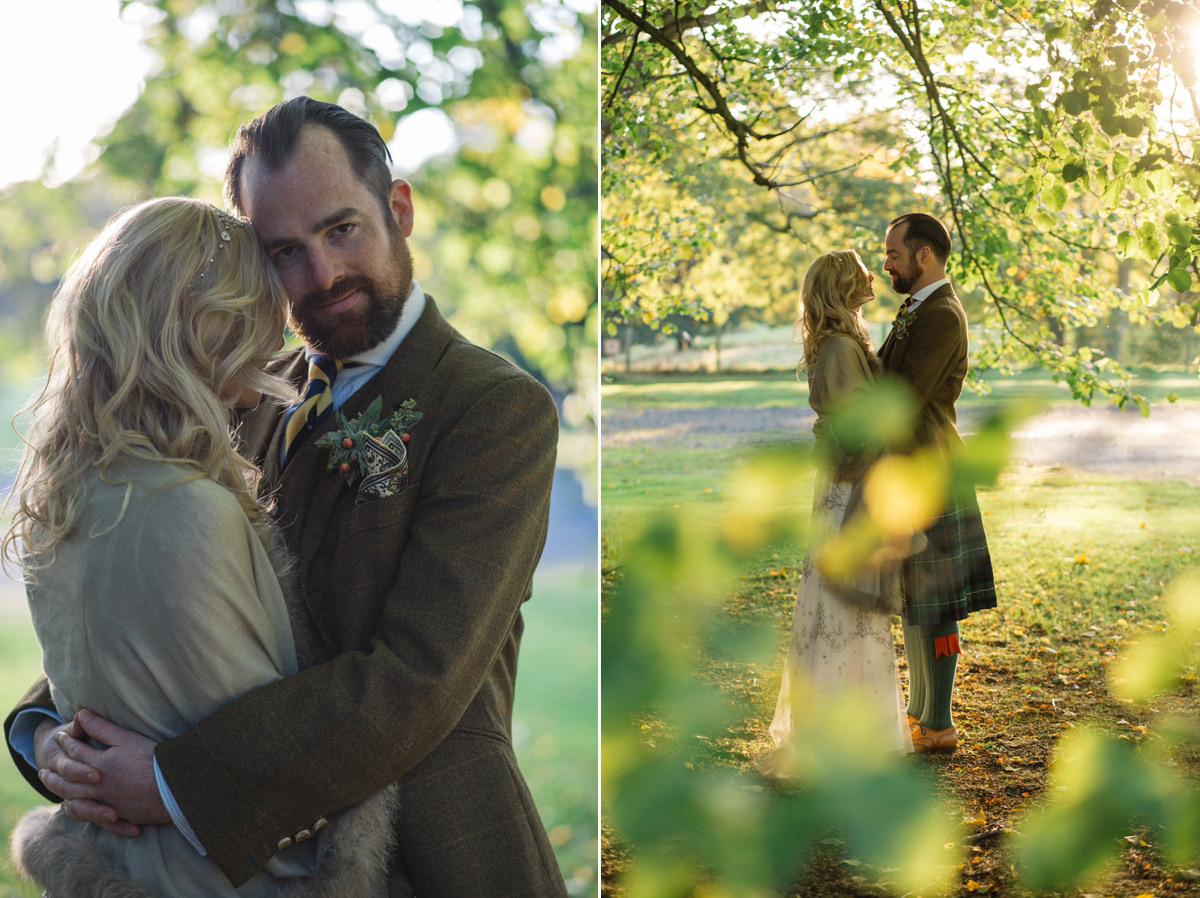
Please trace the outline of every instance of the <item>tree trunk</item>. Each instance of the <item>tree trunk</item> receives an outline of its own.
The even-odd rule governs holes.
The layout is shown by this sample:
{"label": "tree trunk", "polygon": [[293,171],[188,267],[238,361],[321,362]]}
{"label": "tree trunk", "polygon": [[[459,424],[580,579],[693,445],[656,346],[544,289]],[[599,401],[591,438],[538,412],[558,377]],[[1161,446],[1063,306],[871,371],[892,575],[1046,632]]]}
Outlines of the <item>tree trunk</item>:
{"label": "tree trunk", "polygon": [[[1185,373],[1190,371],[1192,357],[1192,351],[1194,328],[1190,325],[1183,328],[1183,369]],[[1185,307],[1185,300],[1183,292],[1176,292],[1176,307]]]}
{"label": "tree trunk", "polygon": [[[1109,358],[1119,362],[1122,346],[1124,333],[1128,325],[1128,317],[1125,311],[1119,308],[1111,311],[1109,315],[1106,352]],[[1132,265],[1131,260],[1121,260],[1118,264],[1117,275],[1118,281],[1117,285],[1118,291],[1124,295],[1128,295],[1130,288],[1130,276]]]}

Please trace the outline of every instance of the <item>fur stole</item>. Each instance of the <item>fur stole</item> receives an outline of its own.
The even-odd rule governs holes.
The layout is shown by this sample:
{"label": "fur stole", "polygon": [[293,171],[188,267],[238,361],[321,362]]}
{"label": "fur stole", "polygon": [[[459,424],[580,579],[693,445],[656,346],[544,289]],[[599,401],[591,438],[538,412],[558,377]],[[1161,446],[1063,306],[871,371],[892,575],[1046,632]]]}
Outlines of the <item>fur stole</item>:
{"label": "fur stole", "polygon": [[[54,807],[42,806],[24,815],[12,833],[13,860],[20,875],[44,888],[43,898],[170,898],[160,892],[131,880],[124,872],[116,867],[103,847],[104,840],[121,838],[101,831],[85,834],[82,824],[75,823]],[[393,784],[331,820],[328,846],[318,873],[314,877],[280,880],[279,898],[338,898],[386,894],[387,861],[394,844],[393,816],[398,788]],[[230,885],[229,895],[237,894]]]}

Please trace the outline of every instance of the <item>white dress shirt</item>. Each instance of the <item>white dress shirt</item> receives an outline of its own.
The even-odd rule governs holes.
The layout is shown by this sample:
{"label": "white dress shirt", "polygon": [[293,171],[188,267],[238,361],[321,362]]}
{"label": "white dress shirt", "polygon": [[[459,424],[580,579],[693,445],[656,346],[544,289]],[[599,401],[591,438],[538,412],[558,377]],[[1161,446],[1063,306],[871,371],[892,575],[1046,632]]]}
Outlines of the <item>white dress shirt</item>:
{"label": "white dress shirt", "polygon": [[949,283],[948,278],[942,278],[922,288],[915,293],[911,295],[912,302],[909,306],[910,311],[914,309],[940,287]]}

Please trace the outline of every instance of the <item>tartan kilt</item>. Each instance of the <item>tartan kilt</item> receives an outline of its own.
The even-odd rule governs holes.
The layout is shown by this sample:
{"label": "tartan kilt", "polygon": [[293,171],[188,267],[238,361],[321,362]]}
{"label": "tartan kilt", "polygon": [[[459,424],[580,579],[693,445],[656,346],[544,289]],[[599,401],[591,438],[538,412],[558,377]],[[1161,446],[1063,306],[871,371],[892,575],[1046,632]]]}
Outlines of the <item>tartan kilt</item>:
{"label": "tartan kilt", "polygon": [[967,493],[961,494],[927,531],[928,545],[925,550],[905,560],[902,573],[905,602],[903,612],[905,623],[911,626],[930,626],[963,619],[973,612],[996,607],[997,603],[992,565],[980,512],[973,488]]}

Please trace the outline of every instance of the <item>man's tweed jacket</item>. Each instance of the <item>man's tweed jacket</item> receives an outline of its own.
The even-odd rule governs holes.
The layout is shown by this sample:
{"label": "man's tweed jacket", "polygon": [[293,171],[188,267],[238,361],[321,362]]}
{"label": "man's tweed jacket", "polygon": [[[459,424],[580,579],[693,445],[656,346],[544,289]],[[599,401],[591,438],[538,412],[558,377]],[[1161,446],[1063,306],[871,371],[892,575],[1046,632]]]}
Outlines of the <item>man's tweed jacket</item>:
{"label": "man's tweed jacket", "polygon": [[960,395],[968,367],[968,339],[965,313],[951,286],[946,284],[936,290],[916,307],[911,324],[901,333],[894,326],[877,353],[887,373],[901,377],[912,388],[920,409],[915,431],[916,441],[923,446],[936,445],[949,454],[957,454],[964,446],[957,431],[955,404]]}
{"label": "man's tweed jacket", "polygon": [[[510,727],[523,603],[544,544],[557,441],[557,417],[552,398],[533,378],[454,332],[429,297],[423,315],[383,369],[345,402],[340,411],[351,419],[381,395],[384,417],[410,397],[424,417],[410,429],[408,482],[398,494],[355,507],[355,489],[327,468],[328,452],[315,446],[316,437],[336,426],[332,415],[296,451],[283,474],[279,475],[280,410],[266,401],[245,417],[242,434],[249,455],[263,463],[266,484],[276,485],[276,516],[295,559],[302,602],[321,643],[315,653],[327,661],[244,696],[180,737],[160,745],[155,756],[182,810],[210,854],[236,886],[250,877],[279,847],[320,827],[324,820],[394,781],[400,780],[399,853],[419,898],[566,895],[562,877],[511,750]],[[300,385],[307,369],[301,352],[287,361],[284,374]],[[47,704],[36,686],[19,708]],[[36,772],[18,762],[30,783],[39,788]],[[489,880],[487,870],[505,872],[502,884]]]}
{"label": "man's tweed jacket", "polygon": [[[877,353],[886,372],[903,378],[913,390],[920,410],[915,429],[915,439],[920,446],[937,446],[948,463],[962,452],[964,444],[956,429],[956,405],[968,367],[968,340],[966,315],[950,284],[938,288],[915,309],[910,325],[901,331],[894,326]],[[973,612],[997,606],[991,561],[974,489],[967,485],[957,488],[945,511],[926,532],[928,547],[903,561],[904,619],[909,625],[929,626],[963,619]]]}

